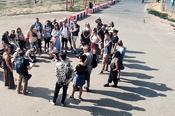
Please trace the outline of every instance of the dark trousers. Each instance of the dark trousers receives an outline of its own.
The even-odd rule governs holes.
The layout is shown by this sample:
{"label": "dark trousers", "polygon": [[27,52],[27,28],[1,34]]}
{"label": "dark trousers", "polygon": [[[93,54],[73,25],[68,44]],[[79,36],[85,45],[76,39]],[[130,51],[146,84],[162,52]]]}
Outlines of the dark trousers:
{"label": "dark trousers", "polygon": [[118,71],[110,71],[109,78],[108,79],[108,83],[111,83],[113,80],[115,86],[116,85],[118,84],[117,74],[118,76]]}
{"label": "dark trousers", "polygon": [[58,96],[58,94],[59,92],[62,87],[63,87],[63,91],[61,103],[64,104],[66,97],[68,86],[69,85],[65,85],[56,83],[55,88],[53,100],[53,101],[55,104]]}

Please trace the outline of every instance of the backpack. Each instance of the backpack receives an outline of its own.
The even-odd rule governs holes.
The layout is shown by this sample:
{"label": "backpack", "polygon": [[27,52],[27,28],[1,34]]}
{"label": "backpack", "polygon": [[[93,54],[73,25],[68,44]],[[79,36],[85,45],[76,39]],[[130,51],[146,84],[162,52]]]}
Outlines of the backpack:
{"label": "backpack", "polygon": [[26,60],[22,57],[18,57],[16,61],[16,63],[15,68],[17,73],[23,75],[24,73],[24,67],[25,69],[24,60]]}
{"label": "backpack", "polygon": [[96,68],[98,64],[98,59],[96,54],[93,54],[92,63],[92,68]]}

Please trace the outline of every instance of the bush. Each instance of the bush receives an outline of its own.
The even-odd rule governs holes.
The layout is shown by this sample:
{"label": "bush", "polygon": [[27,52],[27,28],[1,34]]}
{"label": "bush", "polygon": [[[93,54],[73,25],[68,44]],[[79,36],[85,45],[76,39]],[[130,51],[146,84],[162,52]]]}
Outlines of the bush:
{"label": "bush", "polygon": [[148,13],[151,14],[152,14],[159,17],[164,19],[168,19],[168,14],[166,13],[162,13],[158,11],[151,9],[147,9]]}
{"label": "bush", "polygon": [[151,9],[147,9],[148,13],[159,17],[165,19],[166,19],[170,21],[175,22],[175,19],[169,18],[167,13],[162,13],[158,11]]}

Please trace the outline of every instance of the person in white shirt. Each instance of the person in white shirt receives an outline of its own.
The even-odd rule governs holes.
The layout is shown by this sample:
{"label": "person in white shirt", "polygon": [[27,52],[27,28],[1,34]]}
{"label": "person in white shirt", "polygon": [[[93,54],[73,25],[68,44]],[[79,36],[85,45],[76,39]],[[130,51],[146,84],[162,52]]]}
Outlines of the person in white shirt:
{"label": "person in white shirt", "polygon": [[67,52],[67,47],[68,39],[70,35],[70,31],[68,27],[65,22],[63,22],[62,31],[61,30],[62,42],[62,50],[66,50],[64,51]]}

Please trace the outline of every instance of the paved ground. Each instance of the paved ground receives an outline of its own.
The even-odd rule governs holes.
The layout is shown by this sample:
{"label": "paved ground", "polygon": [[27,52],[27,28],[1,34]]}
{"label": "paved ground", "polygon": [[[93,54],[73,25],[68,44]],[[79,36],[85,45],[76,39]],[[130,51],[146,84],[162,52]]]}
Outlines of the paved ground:
{"label": "paved ground", "polygon": [[[87,116],[91,115],[110,116],[153,116],[157,115],[162,116],[174,116],[175,102],[174,98],[175,94],[174,92],[175,86],[174,81],[175,53],[174,38],[175,34],[167,23],[153,16],[146,14],[144,6],[146,4],[141,4],[141,0],[122,0],[119,4],[94,15],[80,22],[82,27],[86,21],[95,26],[94,20],[100,16],[105,24],[112,20],[115,22],[115,26],[119,31],[119,37],[123,40],[127,50],[125,61],[125,69],[122,73],[122,78],[119,84],[119,88],[104,88],[103,84],[107,81],[108,73],[101,75],[97,74],[100,72],[101,64],[92,72],[91,81],[91,86],[92,92],[88,93],[84,92],[82,97],[86,100],[80,102],[79,100],[74,101],[67,99],[67,107],[59,107],[60,101],[56,107],[49,104],[49,100],[53,94],[56,78],[54,74],[54,69],[55,63],[48,60],[44,54],[37,65],[31,71],[33,76],[29,84],[29,90],[33,93],[28,96],[19,95],[13,90],[9,90],[3,86],[2,78],[0,78],[0,89],[1,93],[0,98],[0,116],[55,116],[62,115],[66,116],[73,115],[82,115]],[[74,66],[77,63],[77,59],[71,56],[70,58]],[[72,89],[71,84],[67,95],[69,96]]]}

